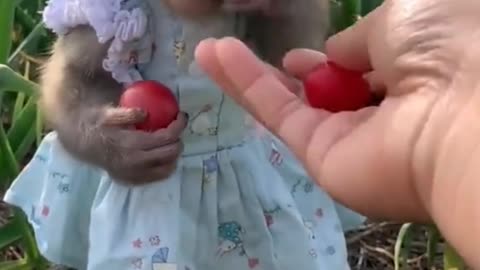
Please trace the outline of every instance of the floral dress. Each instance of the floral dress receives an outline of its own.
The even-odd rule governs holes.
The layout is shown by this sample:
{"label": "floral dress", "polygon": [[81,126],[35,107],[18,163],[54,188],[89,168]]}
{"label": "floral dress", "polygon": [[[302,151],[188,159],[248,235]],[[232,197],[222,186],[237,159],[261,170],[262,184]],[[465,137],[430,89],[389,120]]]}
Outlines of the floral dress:
{"label": "floral dress", "polygon": [[128,187],[117,184],[105,171],[81,162],[69,155],[60,144],[55,131],[46,136],[32,159],[15,181],[5,196],[6,201],[23,209],[34,229],[40,251],[48,260],[78,269],[99,270],[213,270],[228,269],[237,270],[260,269],[270,270],[299,269],[305,270],[330,269],[348,269],[344,231],[363,223],[362,217],[339,205],[313,183],[299,163],[279,140],[267,132],[259,132],[254,121],[242,109],[203,74],[193,60],[193,52],[197,43],[204,38],[231,35],[242,36],[242,17],[222,15],[197,23],[183,21],[176,17],[158,0],[131,1],[113,0],[50,0],[44,14],[46,25],[60,35],[77,24],[90,24],[96,31],[100,42],[114,39],[103,66],[120,82],[127,84],[140,79],[158,80],[173,89],[182,110],[190,115],[189,124],[183,135],[185,147],[176,172],[166,180],[138,187]]}

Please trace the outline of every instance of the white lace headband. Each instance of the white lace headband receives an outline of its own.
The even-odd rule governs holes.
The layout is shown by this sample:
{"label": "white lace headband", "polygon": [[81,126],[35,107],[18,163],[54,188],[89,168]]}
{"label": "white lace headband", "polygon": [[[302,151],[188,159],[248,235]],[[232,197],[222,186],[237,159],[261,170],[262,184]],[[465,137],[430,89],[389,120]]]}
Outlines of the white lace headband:
{"label": "white lace headband", "polygon": [[139,72],[135,69],[136,59],[133,62],[129,52],[132,43],[140,39],[146,35],[148,20],[147,16],[141,7],[137,7],[127,8],[128,2],[121,0],[49,0],[43,14],[43,18],[45,25],[55,33],[59,35],[65,34],[72,28],[79,25],[90,25],[96,32],[99,42],[102,43],[112,40],[112,43],[104,60],[104,68],[108,71],[112,73],[112,77],[120,83],[129,84],[141,79]]}

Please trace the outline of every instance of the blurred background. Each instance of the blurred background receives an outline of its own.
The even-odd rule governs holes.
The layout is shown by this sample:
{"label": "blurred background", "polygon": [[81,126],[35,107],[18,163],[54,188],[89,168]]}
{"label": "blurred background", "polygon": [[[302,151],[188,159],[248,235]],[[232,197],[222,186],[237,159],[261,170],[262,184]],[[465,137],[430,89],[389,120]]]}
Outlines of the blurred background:
{"label": "blurred background", "polygon": [[[29,160],[46,131],[36,104],[38,92],[36,82],[39,68],[48,56],[50,46],[55,37],[45,29],[41,21],[41,12],[47,0],[0,0],[0,196],[7,189],[11,182]],[[349,234],[347,239],[350,253],[350,262],[353,270],[360,269],[450,269],[466,269],[454,251],[445,244],[434,226],[423,226],[412,224],[383,223],[369,222],[362,228]],[[36,246],[33,233],[24,216],[18,209],[12,208],[0,201],[0,270],[14,269],[19,270],[60,268],[51,265],[40,255]],[[383,0],[331,0],[332,25],[331,35],[347,27],[379,5]]]}

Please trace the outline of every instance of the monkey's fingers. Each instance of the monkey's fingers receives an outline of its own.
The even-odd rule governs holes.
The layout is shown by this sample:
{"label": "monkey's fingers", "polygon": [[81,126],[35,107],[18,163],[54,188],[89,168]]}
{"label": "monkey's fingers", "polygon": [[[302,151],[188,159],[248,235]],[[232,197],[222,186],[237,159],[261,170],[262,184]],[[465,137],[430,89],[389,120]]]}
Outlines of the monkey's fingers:
{"label": "monkey's fingers", "polygon": [[108,108],[104,110],[104,115],[102,121],[102,125],[113,126],[128,126],[137,124],[142,122],[146,119],[147,113],[143,110],[139,108]]}
{"label": "monkey's fingers", "polygon": [[179,140],[180,137],[188,122],[188,118],[185,113],[180,113],[175,121],[172,122],[167,128],[159,130],[154,132],[147,132],[136,130],[118,130],[115,135],[111,136],[116,136],[118,140],[114,140],[121,143],[123,148],[127,149],[138,150],[148,150],[160,147],[171,144]]}
{"label": "monkey's fingers", "polygon": [[136,169],[143,170],[147,169],[153,166],[159,166],[168,163],[174,162],[178,159],[181,154],[183,150],[183,143],[180,141],[176,141],[176,142],[149,150],[143,151],[139,151],[131,155],[128,162],[132,167],[132,169]]}

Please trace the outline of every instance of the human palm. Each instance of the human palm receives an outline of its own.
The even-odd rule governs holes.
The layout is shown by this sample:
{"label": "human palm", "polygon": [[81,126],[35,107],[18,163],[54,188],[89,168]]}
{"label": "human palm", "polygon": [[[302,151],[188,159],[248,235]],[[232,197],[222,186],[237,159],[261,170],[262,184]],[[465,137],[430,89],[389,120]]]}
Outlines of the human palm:
{"label": "human palm", "polygon": [[[365,108],[355,112],[332,113],[308,107],[282,83],[286,79],[257,59],[240,41],[231,38],[204,41],[197,49],[197,59],[206,72],[229,94],[239,102],[267,127],[282,138],[298,156],[318,183],[336,199],[356,210],[373,217],[412,221],[436,221],[448,239],[458,239],[458,233],[475,227],[462,223],[462,231],[451,217],[468,216],[478,204],[473,204],[478,186],[474,176],[480,174],[471,164],[480,161],[477,144],[480,133],[479,108],[480,94],[475,73],[480,69],[480,53],[477,49],[480,37],[478,33],[480,2],[467,0],[452,1],[448,0],[394,0],[388,1],[353,27],[331,38],[327,43],[327,54],[330,59],[347,68],[370,72],[370,79],[376,90],[385,91],[385,99],[379,106]],[[325,59],[321,53],[305,50],[294,50],[285,57],[285,67],[288,73],[301,77]]]}

